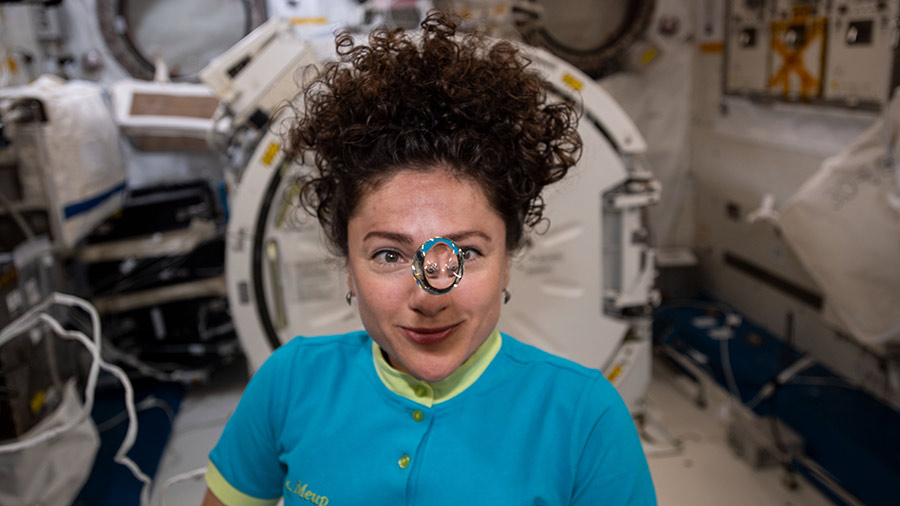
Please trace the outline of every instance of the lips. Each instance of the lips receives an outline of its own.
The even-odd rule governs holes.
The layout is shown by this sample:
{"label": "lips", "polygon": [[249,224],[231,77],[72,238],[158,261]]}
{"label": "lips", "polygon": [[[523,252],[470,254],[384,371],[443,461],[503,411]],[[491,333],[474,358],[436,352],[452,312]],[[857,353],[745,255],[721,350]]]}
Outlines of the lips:
{"label": "lips", "polygon": [[400,327],[407,338],[407,339],[416,344],[423,345],[433,345],[441,342],[450,337],[459,324],[448,326],[427,328],[423,327],[414,328],[410,327]]}

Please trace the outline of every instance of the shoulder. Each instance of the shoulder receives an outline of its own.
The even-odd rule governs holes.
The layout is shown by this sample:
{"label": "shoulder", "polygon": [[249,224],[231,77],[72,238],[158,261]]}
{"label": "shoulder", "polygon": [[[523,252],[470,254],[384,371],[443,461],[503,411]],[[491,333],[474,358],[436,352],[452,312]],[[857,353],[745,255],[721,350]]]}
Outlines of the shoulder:
{"label": "shoulder", "polygon": [[628,412],[619,394],[599,369],[593,369],[526,344],[504,333],[500,355],[500,367],[506,379],[533,391],[544,391],[555,399],[570,406],[590,418],[599,418],[609,409]]}
{"label": "shoulder", "polygon": [[367,334],[363,331],[355,331],[349,333],[310,337],[304,336],[297,336],[275,350],[265,363],[272,362],[276,364],[293,363],[298,360],[312,360],[336,354],[353,354],[366,349],[370,342]]}
{"label": "shoulder", "polygon": [[503,339],[500,353],[512,368],[519,369],[534,374],[551,375],[563,380],[585,383],[594,381],[598,377],[602,377],[601,370],[589,368],[577,363],[550,353],[520,341],[507,334],[502,334]]}
{"label": "shoulder", "polygon": [[544,424],[563,428],[568,437],[567,454],[575,474],[572,505],[610,504],[656,504],[655,495],[648,467],[634,423],[628,410],[617,390],[598,369],[589,368],[520,342],[505,334],[502,349],[510,372],[509,380],[523,389],[517,398],[529,395],[539,395]]}
{"label": "shoulder", "polygon": [[330,369],[339,370],[347,365],[349,361],[357,360],[360,353],[368,352],[370,344],[369,336],[363,331],[356,331],[351,333],[310,337],[298,336],[285,343],[274,351],[255,374],[253,378],[276,378],[283,379],[306,374],[319,374]]}

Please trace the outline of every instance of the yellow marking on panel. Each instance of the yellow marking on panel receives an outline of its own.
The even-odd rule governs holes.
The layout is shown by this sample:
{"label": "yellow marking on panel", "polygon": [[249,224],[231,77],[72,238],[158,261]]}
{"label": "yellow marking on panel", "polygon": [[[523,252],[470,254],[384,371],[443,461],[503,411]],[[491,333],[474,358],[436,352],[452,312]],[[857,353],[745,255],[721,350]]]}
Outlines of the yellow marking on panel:
{"label": "yellow marking on panel", "polygon": [[37,414],[43,406],[45,401],[45,394],[43,390],[36,393],[32,398],[30,402],[30,407],[33,414]]}
{"label": "yellow marking on panel", "polygon": [[658,54],[658,52],[656,48],[651,47],[641,56],[641,60],[642,64],[647,65],[655,59]]}
{"label": "yellow marking on panel", "polygon": [[273,141],[268,147],[261,161],[266,165],[271,165],[275,158],[277,154],[279,149],[279,145]]}
{"label": "yellow marking on panel", "polygon": [[614,382],[617,377],[621,374],[623,369],[621,365],[616,365],[611,372],[607,375],[607,379],[611,382]]}
{"label": "yellow marking on panel", "polygon": [[563,82],[570,86],[572,88],[577,91],[581,91],[583,87],[583,83],[575,77],[568,73],[565,73],[562,78]]}
{"label": "yellow marking on panel", "polygon": [[[812,75],[805,66],[803,58],[805,52],[817,38],[825,36],[826,21],[823,17],[809,21],[800,18],[796,18],[790,21],[776,21],[771,24],[771,47],[782,59],[782,65],[769,80],[768,85],[772,89],[781,86],[785,97],[789,96],[791,90],[790,76],[795,73],[800,81],[800,95],[803,99],[819,95],[821,82],[817,77]],[[802,45],[796,48],[791,48],[782,40],[781,35],[792,27],[801,23],[806,26],[806,37]]]}
{"label": "yellow marking on panel", "polygon": [[328,18],[324,17],[292,17],[289,22],[293,25],[321,25],[328,24]]}

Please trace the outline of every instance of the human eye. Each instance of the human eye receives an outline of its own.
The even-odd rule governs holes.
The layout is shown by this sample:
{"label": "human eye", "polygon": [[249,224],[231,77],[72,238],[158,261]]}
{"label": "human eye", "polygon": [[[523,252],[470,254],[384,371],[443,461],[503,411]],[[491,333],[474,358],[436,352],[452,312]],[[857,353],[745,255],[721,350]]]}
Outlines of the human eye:
{"label": "human eye", "polygon": [[466,262],[476,260],[482,256],[481,252],[477,249],[472,247],[462,247],[461,250],[462,256]]}
{"label": "human eye", "polygon": [[403,260],[401,253],[395,250],[389,249],[382,249],[373,254],[372,258],[377,264],[385,266],[394,266],[400,264]]}

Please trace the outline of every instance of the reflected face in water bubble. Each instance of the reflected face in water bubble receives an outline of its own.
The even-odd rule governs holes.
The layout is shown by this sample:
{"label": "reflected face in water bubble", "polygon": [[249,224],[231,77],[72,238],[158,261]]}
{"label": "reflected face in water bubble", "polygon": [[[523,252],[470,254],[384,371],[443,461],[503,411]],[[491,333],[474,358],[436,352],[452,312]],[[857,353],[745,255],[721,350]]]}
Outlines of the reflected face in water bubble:
{"label": "reflected face in water bubble", "polygon": [[440,237],[430,239],[422,244],[415,253],[412,264],[412,273],[420,288],[433,295],[439,295],[447,293],[454,288],[461,282],[464,271],[464,252],[451,240]]}
{"label": "reflected face in water bubble", "polygon": [[[402,170],[363,196],[348,223],[348,247],[347,268],[349,289],[355,294],[361,319],[369,335],[387,352],[394,367],[426,381],[437,381],[449,375],[477,350],[495,328],[500,314],[502,291],[508,284],[510,255],[506,248],[506,229],[503,219],[490,204],[482,189],[474,182],[456,177],[438,167],[425,171]],[[423,253],[421,274],[428,284],[438,290],[453,288],[444,294],[431,294],[422,289],[411,272],[417,251],[430,240],[436,241]]]}

